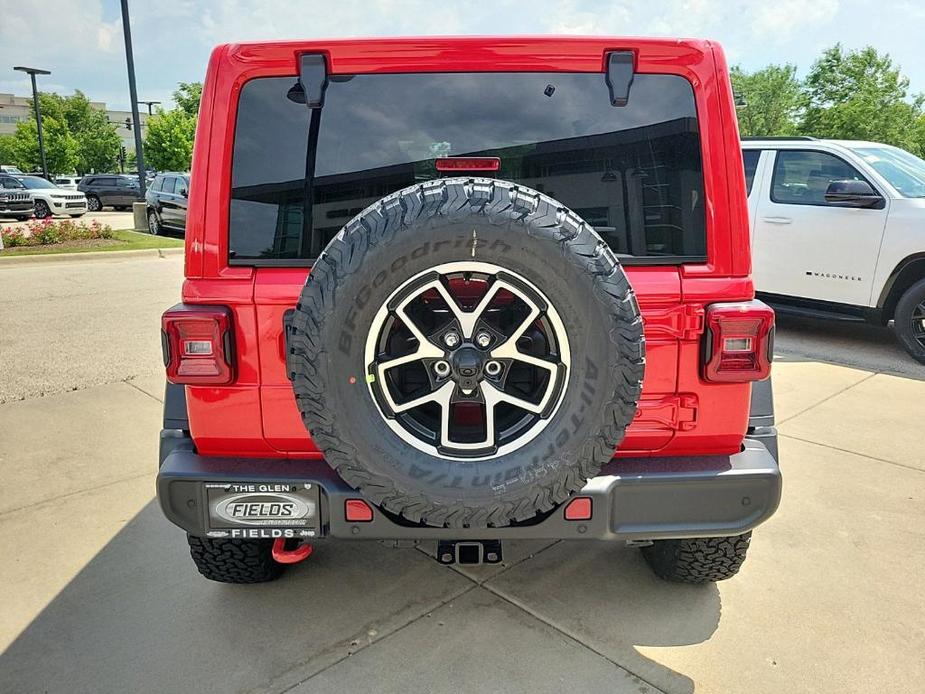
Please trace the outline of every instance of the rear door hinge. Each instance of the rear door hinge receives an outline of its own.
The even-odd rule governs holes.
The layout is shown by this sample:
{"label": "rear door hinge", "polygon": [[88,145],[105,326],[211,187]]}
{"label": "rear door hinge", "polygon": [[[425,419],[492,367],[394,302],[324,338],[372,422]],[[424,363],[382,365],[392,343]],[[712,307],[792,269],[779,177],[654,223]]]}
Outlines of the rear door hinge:
{"label": "rear door hinge", "polygon": [[325,56],[321,54],[301,54],[299,58],[299,83],[306,106],[310,109],[317,109],[323,106],[325,92],[328,84],[328,74]]}
{"label": "rear door hinge", "polygon": [[688,431],[695,428],[697,422],[698,400],[695,394],[680,394],[651,399],[643,399],[639,401],[635,417],[634,426],[640,429],[650,429],[680,431]]}
{"label": "rear door hinge", "polygon": [[648,308],[643,311],[643,320],[646,332],[650,333],[652,337],[666,336],[681,340],[693,340],[703,333],[705,312],[703,306],[698,304],[679,304],[674,306],[663,308]]}

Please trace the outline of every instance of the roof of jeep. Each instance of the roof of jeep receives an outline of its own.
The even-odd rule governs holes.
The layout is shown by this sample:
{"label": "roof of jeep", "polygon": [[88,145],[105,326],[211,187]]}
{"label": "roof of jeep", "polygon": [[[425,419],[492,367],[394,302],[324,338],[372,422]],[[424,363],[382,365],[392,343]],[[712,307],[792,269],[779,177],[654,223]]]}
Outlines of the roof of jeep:
{"label": "roof of jeep", "polygon": [[614,50],[633,45],[668,46],[686,45],[701,47],[715,45],[716,42],[708,39],[689,38],[588,35],[534,35],[469,35],[366,37],[342,38],[318,38],[290,39],[278,41],[259,41],[233,42],[222,45],[245,48],[252,47],[296,47],[306,44],[339,46],[359,44],[407,44],[417,46],[432,46],[477,43],[513,47],[519,44],[546,43],[555,42],[566,44],[610,44]]}
{"label": "roof of jeep", "polygon": [[[582,67],[571,62],[576,58],[620,49],[642,49],[649,53],[659,53],[658,58],[670,64],[679,49],[707,53],[719,46],[715,41],[691,38],[669,38],[556,35],[515,35],[511,36],[423,36],[322,39],[229,43],[217,46],[214,50],[247,62],[256,63],[290,61],[301,51],[328,52],[333,71],[341,73],[374,60],[430,59],[435,62],[445,61],[455,63],[469,59],[474,62],[483,62],[487,57],[484,52],[490,52],[491,57],[506,63],[515,58],[534,69],[539,62],[551,70],[567,67],[580,71]],[[464,54],[448,53],[447,49],[459,48]]]}

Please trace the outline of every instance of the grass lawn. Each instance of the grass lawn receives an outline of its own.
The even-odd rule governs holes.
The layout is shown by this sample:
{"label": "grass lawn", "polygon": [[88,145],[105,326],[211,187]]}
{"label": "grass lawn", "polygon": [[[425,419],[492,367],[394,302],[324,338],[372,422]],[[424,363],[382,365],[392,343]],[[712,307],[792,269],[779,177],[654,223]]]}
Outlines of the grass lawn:
{"label": "grass lawn", "polygon": [[113,251],[183,247],[184,239],[152,235],[128,230],[115,230],[111,239],[100,239],[69,241],[51,245],[33,246],[22,246],[0,250],[0,258],[18,255],[37,255],[71,253],[80,253],[94,251]]}

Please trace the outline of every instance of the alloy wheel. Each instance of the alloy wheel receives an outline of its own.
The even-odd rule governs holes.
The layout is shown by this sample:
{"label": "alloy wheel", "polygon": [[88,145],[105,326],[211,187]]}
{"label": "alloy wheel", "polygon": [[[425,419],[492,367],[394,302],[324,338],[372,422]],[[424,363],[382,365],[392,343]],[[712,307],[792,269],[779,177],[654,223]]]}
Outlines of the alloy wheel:
{"label": "alloy wheel", "polygon": [[489,263],[457,262],[439,266],[406,281],[387,298],[374,318],[366,345],[367,384],[387,425],[409,444],[435,456],[452,459],[488,459],[522,447],[547,426],[565,394],[570,357],[568,340],[559,314],[537,287],[516,273]]}

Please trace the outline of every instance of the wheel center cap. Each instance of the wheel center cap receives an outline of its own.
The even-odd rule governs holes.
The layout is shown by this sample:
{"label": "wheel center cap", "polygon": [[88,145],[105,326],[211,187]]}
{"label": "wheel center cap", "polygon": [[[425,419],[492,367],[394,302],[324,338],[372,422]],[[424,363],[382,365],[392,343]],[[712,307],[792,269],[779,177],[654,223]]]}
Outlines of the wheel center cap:
{"label": "wheel center cap", "polygon": [[479,382],[485,360],[483,353],[472,345],[463,345],[452,353],[450,360],[453,378],[463,389],[472,390]]}

